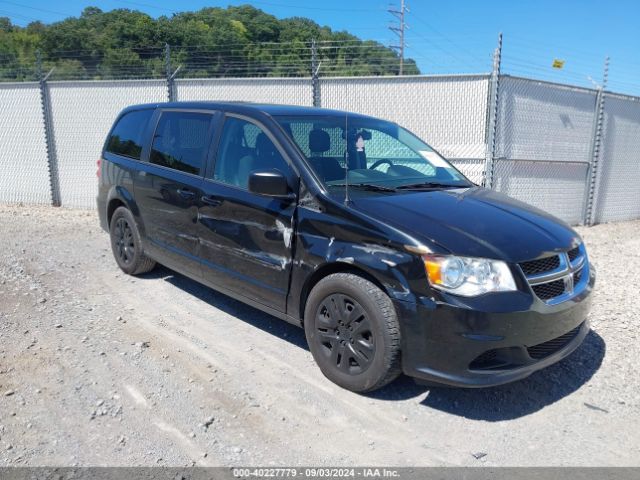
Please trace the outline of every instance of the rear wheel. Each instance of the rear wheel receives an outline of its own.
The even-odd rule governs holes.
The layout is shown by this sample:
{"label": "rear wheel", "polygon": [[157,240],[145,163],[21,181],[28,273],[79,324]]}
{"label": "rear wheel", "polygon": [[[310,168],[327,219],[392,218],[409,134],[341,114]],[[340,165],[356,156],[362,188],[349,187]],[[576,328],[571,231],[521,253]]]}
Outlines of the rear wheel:
{"label": "rear wheel", "polygon": [[328,276],[320,281],[311,292],[307,301],[304,319],[306,337],[312,354],[324,375],[336,384],[355,392],[366,392],[380,388],[395,379],[400,374],[400,331],[396,313],[390,298],[372,282],[358,275],[349,273],[336,273]]}
{"label": "rear wheel", "polygon": [[150,271],[156,266],[156,262],[145,255],[143,251],[139,233],[133,216],[127,208],[123,207],[118,207],[113,214],[110,224],[110,235],[112,251],[119,267],[127,274],[134,275],[145,273]]}

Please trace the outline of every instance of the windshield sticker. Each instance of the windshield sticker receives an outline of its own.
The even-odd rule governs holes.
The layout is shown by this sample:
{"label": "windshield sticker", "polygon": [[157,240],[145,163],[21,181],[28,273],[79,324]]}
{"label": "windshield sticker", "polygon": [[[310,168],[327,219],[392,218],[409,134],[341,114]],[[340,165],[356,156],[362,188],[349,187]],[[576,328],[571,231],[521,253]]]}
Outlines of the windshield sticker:
{"label": "windshield sticker", "polygon": [[450,168],[449,164],[440,156],[436,153],[432,151],[427,151],[423,150],[418,152],[435,167]]}

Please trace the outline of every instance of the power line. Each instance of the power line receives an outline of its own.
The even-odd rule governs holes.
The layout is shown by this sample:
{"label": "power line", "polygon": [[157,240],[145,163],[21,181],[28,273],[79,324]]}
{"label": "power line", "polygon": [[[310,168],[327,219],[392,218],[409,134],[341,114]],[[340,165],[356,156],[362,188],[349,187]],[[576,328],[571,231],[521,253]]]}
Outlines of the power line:
{"label": "power line", "polygon": [[24,20],[33,21],[39,21],[38,19],[10,11],[4,10],[0,10],[0,14],[4,14],[10,17],[19,18]]}
{"label": "power line", "polygon": [[10,1],[2,0],[0,3],[8,4],[19,7],[51,14],[68,17],[74,16],[69,13],[65,13],[53,10],[44,9],[23,4]]}
{"label": "power line", "polygon": [[[411,17],[416,20],[422,24],[433,32],[440,38],[444,39],[448,43],[456,50],[463,54],[467,55],[469,58],[473,58],[475,62],[478,60],[477,55],[471,52],[469,49],[455,41],[434,27],[423,19],[419,17],[418,18],[415,14]],[[425,36],[421,35],[416,32],[416,34],[424,39],[424,40],[429,41]],[[477,34],[473,33],[473,40],[475,40]],[[443,48],[439,48],[443,51],[447,51]]]}
{"label": "power line", "polygon": [[[255,43],[236,43],[188,45],[171,45],[172,51],[180,53],[184,52],[193,55],[217,54],[222,53],[226,56],[233,56],[239,53],[259,53],[275,53],[284,55],[302,51],[310,55],[311,42],[303,42],[299,44],[288,42],[259,42]],[[317,41],[319,51],[342,51],[351,52],[355,50],[368,50],[380,52],[387,52],[392,55],[384,45],[378,43],[370,44],[358,40],[350,41],[330,40],[330,41]],[[92,57],[102,55],[94,49],[79,49],[75,50],[50,50],[50,55],[60,55],[66,58],[77,56],[83,56]],[[156,45],[130,47],[134,52],[144,54],[160,54],[164,51],[164,47]]]}
{"label": "power line", "polygon": [[[412,33],[426,42],[426,44],[443,53],[447,59],[451,60],[452,59],[456,61],[463,66],[467,66],[471,65],[475,68],[485,69],[490,67],[487,62],[481,62],[477,56],[470,56],[473,60],[465,60],[456,53],[446,48],[435,41],[415,31]],[[422,58],[431,60],[433,64],[436,58],[429,58],[422,56],[418,56],[412,55],[412,58]],[[412,46],[406,48],[411,50],[417,52],[420,51]]]}
{"label": "power line", "polygon": [[[254,4],[295,9],[321,11],[350,12],[371,13],[371,9],[343,8],[335,8],[315,7],[298,5],[274,3],[261,1],[253,1],[250,3]],[[127,0],[119,0],[120,3],[149,8],[169,12],[173,14],[182,13],[170,8],[162,7],[155,5]],[[228,5],[232,7],[240,5]]]}

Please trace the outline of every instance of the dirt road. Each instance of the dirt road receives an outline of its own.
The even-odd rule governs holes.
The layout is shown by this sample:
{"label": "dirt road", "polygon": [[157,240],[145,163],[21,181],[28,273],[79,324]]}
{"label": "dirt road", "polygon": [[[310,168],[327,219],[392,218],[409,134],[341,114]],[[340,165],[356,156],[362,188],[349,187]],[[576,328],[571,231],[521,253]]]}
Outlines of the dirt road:
{"label": "dirt road", "polygon": [[141,278],[126,277],[117,268],[111,256],[107,235],[99,229],[96,213],[53,208],[0,206],[0,466],[19,465],[385,465],[583,465],[638,465],[640,456],[639,296],[640,266],[640,221],[581,229],[599,275],[592,319],[592,331],[581,348],[563,362],[515,384],[484,390],[463,390],[420,387],[405,377],[367,397],[347,392],[327,381],[315,366],[304,339],[303,331],[233,300],[162,267]]}

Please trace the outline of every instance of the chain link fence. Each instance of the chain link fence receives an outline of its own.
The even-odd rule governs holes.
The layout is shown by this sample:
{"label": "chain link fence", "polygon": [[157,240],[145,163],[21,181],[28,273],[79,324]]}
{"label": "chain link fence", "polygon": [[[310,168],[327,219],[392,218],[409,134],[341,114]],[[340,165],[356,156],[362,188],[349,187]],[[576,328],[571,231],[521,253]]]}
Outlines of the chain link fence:
{"label": "chain link fence", "polygon": [[52,121],[59,175],[61,205],[85,208],[94,208],[97,193],[96,162],[100,155],[105,138],[115,118],[122,109],[132,104],[159,102],[166,101],[167,90],[165,82],[159,80],[137,81],[88,81],[52,82],[48,84],[51,101]]}
{"label": "chain link fence", "polygon": [[604,114],[600,168],[600,176],[595,195],[595,221],[600,222],[630,220],[640,218],[640,98],[605,93],[604,98]]}
{"label": "chain link fence", "polygon": [[242,101],[261,103],[302,105],[312,106],[312,86],[310,78],[250,78],[224,79],[181,79],[175,81],[176,96],[178,101],[205,101],[209,100]]}
{"label": "chain link fence", "polygon": [[[120,110],[131,104],[161,102],[169,100],[232,100],[320,106],[357,112],[392,120],[408,128],[430,143],[477,184],[486,183],[488,167],[493,172],[487,186],[547,211],[572,224],[587,223],[587,207],[592,208],[594,222],[640,218],[640,98],[626,96],[517,77],[482,74],[470,75],[379,77],[251,78],[85,81],[66,81],[0,84],[0,202],[51,203],[58,187],[59,203],[64,206],[94,208],[96,195],[95,164],[110,126]],[[598,103],[603,102],[602,122],[598,122]],[[594,195],[588,195],[593,183]]]}
{"label": "chain link fence", "polygon": [[0,200],[13,203],[20,202],[39,204],[49,204],[52,200],[50,185],[40,88],[38,83],[0,83]]}
{"label": "chain link fence", "polygon": [[582,223],[586,197],[587,177],[591,157],[596,99],[596,92],[567,86],[515,77],[502,76],[499,86],[496,137],[494,189],[547,211],[572,224]]}

